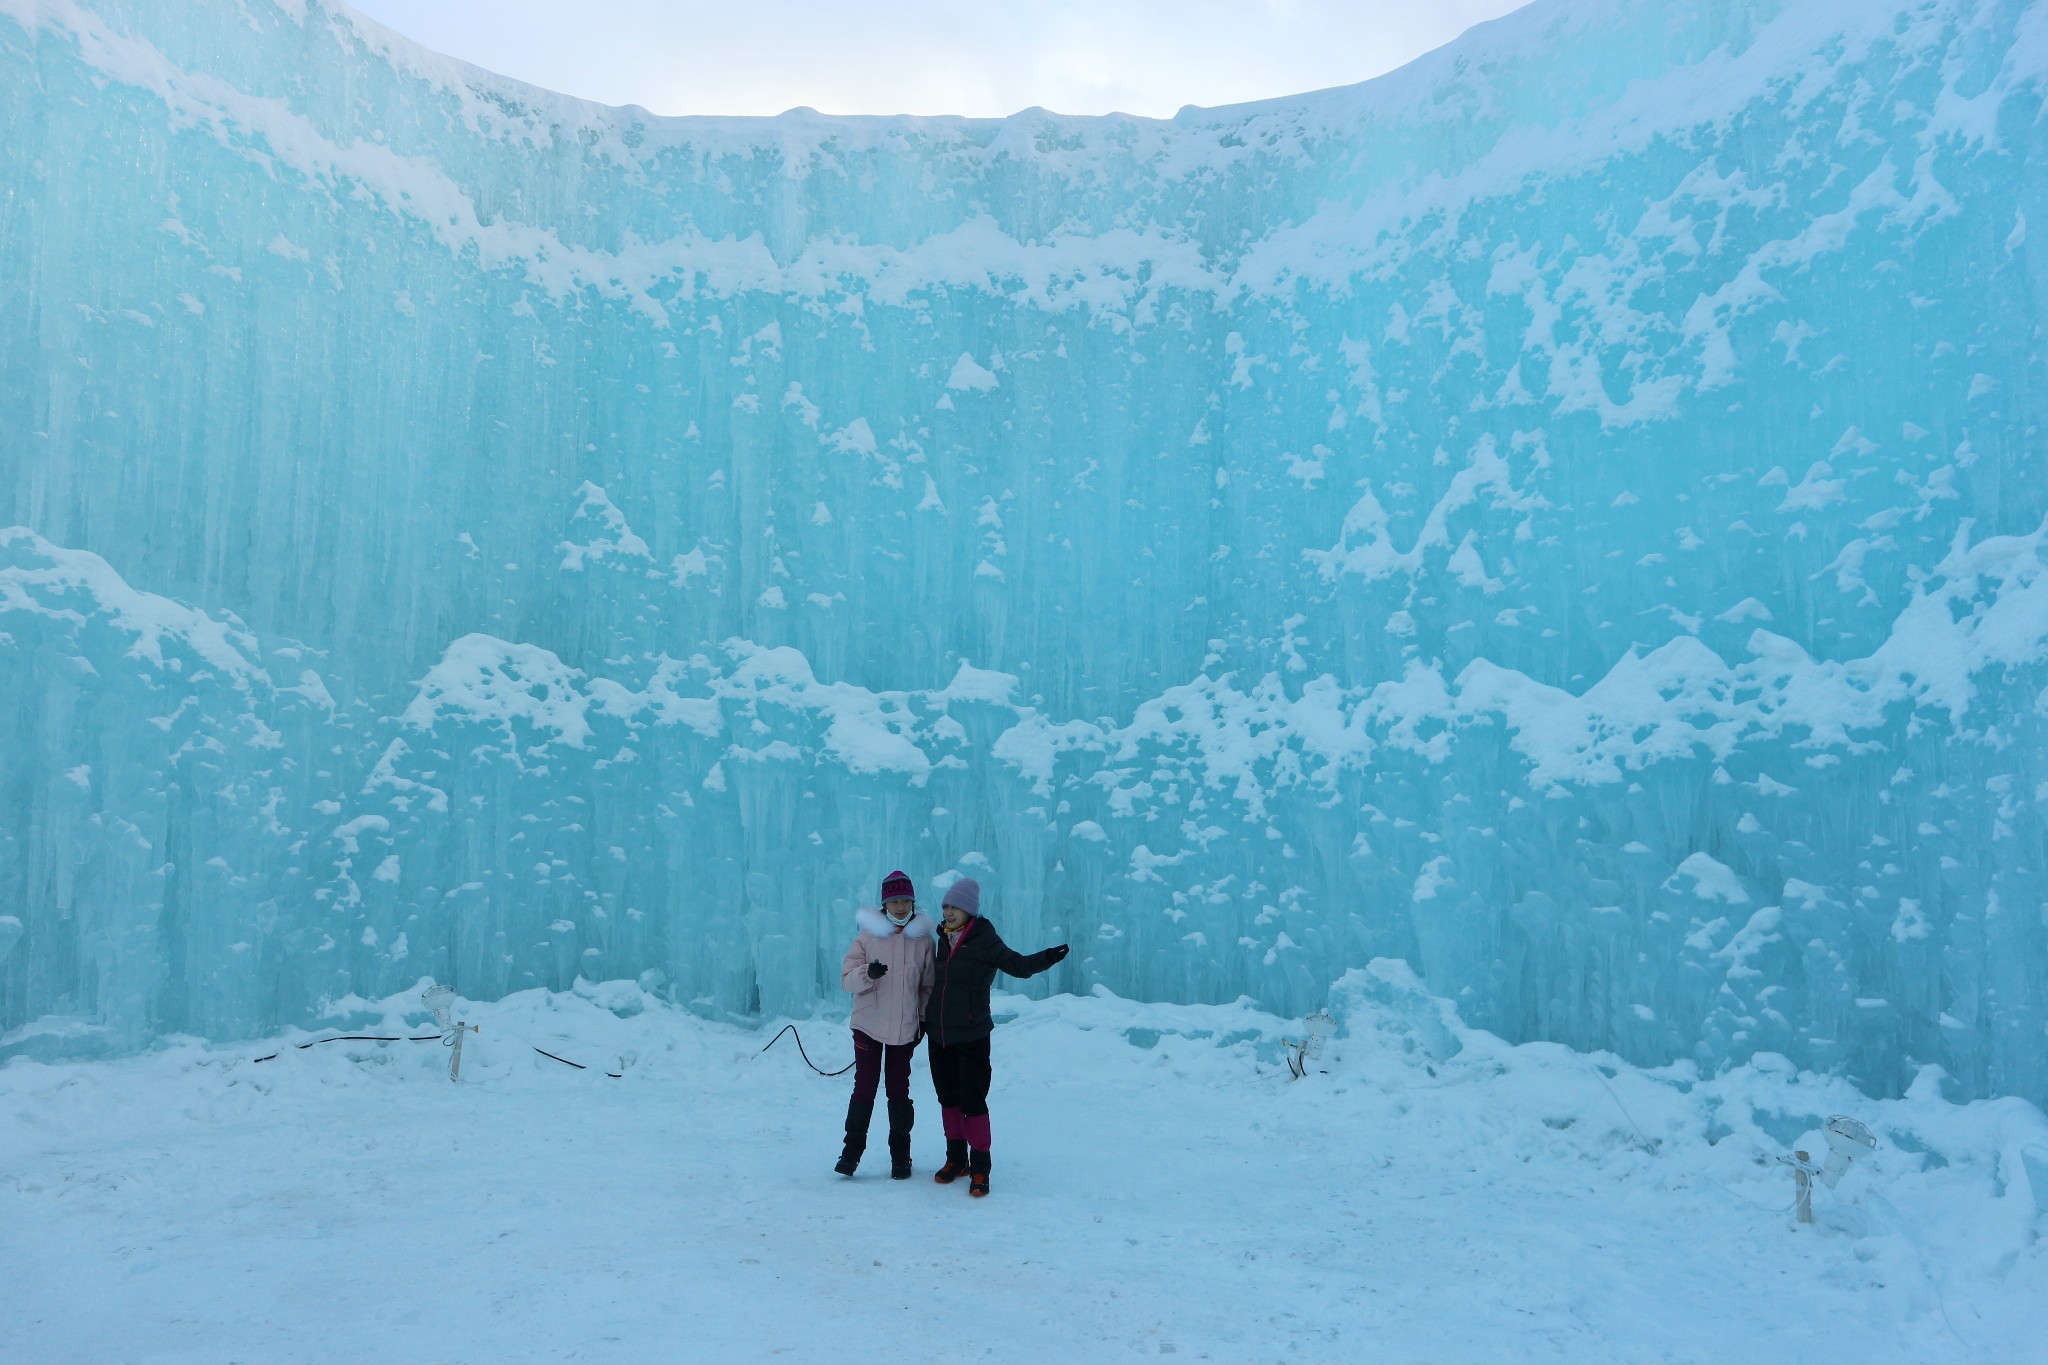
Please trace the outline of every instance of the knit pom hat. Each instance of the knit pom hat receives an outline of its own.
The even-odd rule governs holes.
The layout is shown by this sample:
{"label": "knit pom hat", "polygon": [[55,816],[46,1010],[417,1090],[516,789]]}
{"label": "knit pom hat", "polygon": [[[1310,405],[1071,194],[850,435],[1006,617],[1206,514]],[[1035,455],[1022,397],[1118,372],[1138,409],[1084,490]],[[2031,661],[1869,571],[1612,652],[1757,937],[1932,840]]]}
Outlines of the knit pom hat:
{"label": "knit pom hat", "polygon": [[914,887],[911,879],[900,869],[888,874],[883,880],[881,887],[881,901],[886,902],[893,899],[914,899]]}
{"label": "knit pom hat", "polygon": [[961,878],[953,883],[944,894],[941,907],[957,907],[970,916],[978,915],[980,891],[978,881],[972,878]]}

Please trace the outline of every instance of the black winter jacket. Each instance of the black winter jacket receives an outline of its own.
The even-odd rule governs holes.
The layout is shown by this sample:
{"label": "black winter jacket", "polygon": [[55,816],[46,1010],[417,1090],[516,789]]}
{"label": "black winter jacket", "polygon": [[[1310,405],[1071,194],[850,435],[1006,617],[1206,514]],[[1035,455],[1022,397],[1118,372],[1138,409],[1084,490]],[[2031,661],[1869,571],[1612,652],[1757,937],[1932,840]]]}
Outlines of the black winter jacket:
{"label": "black winter jacket", "polygon": [[976,917],[950,942],[942,931],[938,936],[932,991],[924,1015],[924,1032],[944,1047],[987,1038],[991,1033],[990,990],[997,971],[1019,978],[1031,977],[1055,965],[1049,951],[1026,955],[1010,950],[987,919]]}

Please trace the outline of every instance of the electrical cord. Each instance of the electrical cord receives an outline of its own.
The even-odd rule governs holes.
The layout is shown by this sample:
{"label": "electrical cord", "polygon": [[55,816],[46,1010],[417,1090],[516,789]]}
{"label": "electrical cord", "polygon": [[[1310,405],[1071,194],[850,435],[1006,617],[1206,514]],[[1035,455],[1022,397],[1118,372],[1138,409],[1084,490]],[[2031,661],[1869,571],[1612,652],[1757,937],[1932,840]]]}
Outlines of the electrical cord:
{"label": "electrical cord", "polygon": [[794,1024],[788,1024],[780,1031],[760,1050],[763,1054],[770,1048],[785,1034],[794,1035],[800,1054],[807,1065],[821,1076],[836,1077],[853,1068],[856,1063],[851,1062],[835,1071],[825,1071],[809,1059],[801,1038]]}
{"label": "electrical cord", "polygon": [[[1654,1153],[1659,1144],[1653,1142],[1637,1123],[1597,1064],[1582,1058],[1589,1070],[1593,1073],[1616,1107],[1634,1130],[1647,1151]],[[1751,1208],[1776,1215],[1790,1211],[1796,1203],[1796,1199],[1779,1208],[1768,1208],[1750,1199],[1740,1192],[1713,1178],[1702,1173],[1700,1177]]]}
{"label": "electrical cord", "polygon": [[[555,1054],[535,1045],[533,1050],[543,1056],[579,1070],[588,1070],[586,1066]],[[604,1074],[615,1079],[622,1078],[624,1072],[607,1070]]]}
{"label": "electrical cord", "polygon": [[[440,1041],[444,1047],[453,1047],[456,1032],[426,1035],[337,1035],[313,1040],[295,1045],[299,1051],[322,1044],[338,1041],[368,1041],[383,1042],[406,1041]],[[541,1055],[579,1070],[590,1069],[583,1064],[577,1063],[536,1046],[532,1049]],[[273,1053],[252,1060],[258,1063],[274,1060],[280,1053]],[[603,1073],[612,1079],[623,1078],[623,1072],[607,1070]]]}
{"label": "electrical cord", "polygon": [[[299,1051],[321,1044],[337,1041],[375,1041],[380,1042],[403,1041],[442,1041],[447,1045],[444,1035],[438,1033],[431,1035],[401,1036],[367,1035],[339,1035],[313,1040],[295,1045]],[[252,1060],[259,1063],[275,1059],[279,1054],[274,1053]]]}

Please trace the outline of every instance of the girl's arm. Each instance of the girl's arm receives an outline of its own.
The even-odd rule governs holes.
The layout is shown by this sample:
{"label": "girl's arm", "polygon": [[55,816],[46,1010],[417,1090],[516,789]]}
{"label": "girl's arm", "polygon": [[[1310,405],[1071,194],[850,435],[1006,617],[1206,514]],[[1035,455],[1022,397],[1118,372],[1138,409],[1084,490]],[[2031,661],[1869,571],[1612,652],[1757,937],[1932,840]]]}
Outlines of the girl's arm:
{"label": "girl's arm", "polygon": [[1067,946],[1063,944],[1034,954],[1021,954],[1009,948],[992,929],[984,924],[980,928],[989,935],[992,941],[985,951],[991,952],[998,970],[1013,977],[1026,978],[1042,973],[1063,959],[1067,954]]}
{"label": "girl's arm", "polygon": [[989,936],[994,938],[995,968],[1008,976],[1033,976],[1051,969],[1067,957],[1067,945],[1060,943],[1035,954],[1019,954],[989,928]]}
{"label": "girl's arm", "polygon": [[865,936],[858,934],[842,959],[842,988],[855,995],[867,993],[875,989],[877,981],[867,975],[868,956],[865,947]]}

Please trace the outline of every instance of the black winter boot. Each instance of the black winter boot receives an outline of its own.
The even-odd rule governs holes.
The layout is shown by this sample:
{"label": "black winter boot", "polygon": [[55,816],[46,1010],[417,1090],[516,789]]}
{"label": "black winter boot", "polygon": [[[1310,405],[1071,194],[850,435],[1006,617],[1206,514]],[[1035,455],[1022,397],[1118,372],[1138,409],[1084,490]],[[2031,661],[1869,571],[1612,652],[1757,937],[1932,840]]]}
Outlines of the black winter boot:
{"label": "black winter boot", "polygon": [[873,1109],[872,1101],[864,1103],[856,1100],[849,1102],[845,1127],[845,1137],[842,1153],[834,1168],[837,1173],[850,1177],[854,1174],[865,1148],[868,1130]]}
{"label": "black winter boot", "polygon": [[991,1153],[984,1149],[978,1149],[971,1152],[969,1163],[970,1181],[970,1195],[977,1198],[984,1197],[989,1193],[989,1179],[991,1164]]}
{"label": "black winter boot", "polygon": [[912,1099],[888,1100],[889,1144],[891,1163],[891,1177],[898,1180],[907,1179],[912,1175],[911,1150],[911,1137],[914,1120],[914,1105]]}
{"label": "black winter boot", "polygon": [[969,1171],[969,1149],[964,1139],[949,1139],[947,1143],[947,1162],[934,1176],[935,1182],[948,1185]]}

